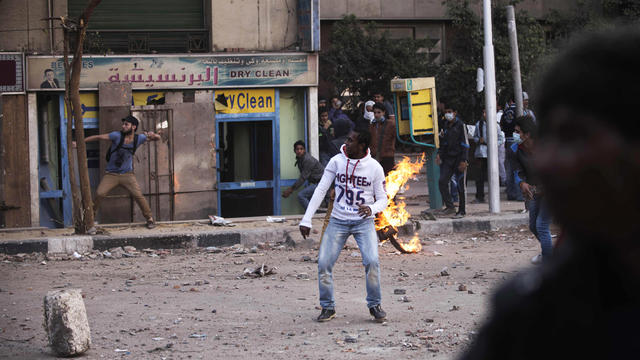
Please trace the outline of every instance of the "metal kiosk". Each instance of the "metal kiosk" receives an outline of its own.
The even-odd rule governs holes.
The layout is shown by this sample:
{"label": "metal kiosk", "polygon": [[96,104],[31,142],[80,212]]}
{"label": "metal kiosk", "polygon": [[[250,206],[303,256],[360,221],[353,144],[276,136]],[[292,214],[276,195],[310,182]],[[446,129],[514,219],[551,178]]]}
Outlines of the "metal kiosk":
{"label": "metal kiosk", "polygon": [[430,209],[438,209],[442,207],[442,198],[440,194],[438,183],[439,175],[439,166],[434,162],[439,146],[437,107],[434,77],[423,77],[421,78],[397,79],[391,80],[391,90],[394,96],[397,138],[400,142],[412,146],[416,145],[425,147]]}

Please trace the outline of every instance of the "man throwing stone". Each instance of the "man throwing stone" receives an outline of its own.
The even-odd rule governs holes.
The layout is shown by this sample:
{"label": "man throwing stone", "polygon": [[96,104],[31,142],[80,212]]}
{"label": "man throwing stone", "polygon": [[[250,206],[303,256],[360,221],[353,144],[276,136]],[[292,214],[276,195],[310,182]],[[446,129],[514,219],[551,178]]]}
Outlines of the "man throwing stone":
{"label": "man throwing stone", "polygon": [[141,210],[146,220],[146,226],[150,229],[154,228],[155,224],[151,210],[137,183],[133,170],[133,155],[138,147],[147,141],[156,141],[162,138],[161,136],[150,131],[139,135],[135,135],[139,122],[136,117],[130,115],[122,119],[122,127],[121,131],[115,131],[108,133],[90,136],[85,138],[85,142],[89,142],[99,140],[111,142],[107,159],[106,173],[97,188],[94,203],[94,212],[97,212],[101,200],[114,188],[119,185],[124,187],[134,198]]}
{"label": "man throwing stone", "polygon": [[378,241],[374,223],[375,214],[384,210],[388,201],[384,186],[384,173],[381,165],[370,156],[369,147],[371,136],[367,128],[360,127],[351,131],[339,154],[331,158],[308,206],[300,225],[300,231],[304,238],[309,235],[312,226],[311,219],[330,187],[334,184],[335,198],[330,220],[321,242],[318,261],[318,278],[320,303],[322,310],[316,321],[322,322],[330,320],[336,316],[332,269],[348,237],[353,234],[360,250],[366,274],[367,305],[370,313],[379,323],[386,319],[386,314],[381,307],[380,270],[378,252]]}

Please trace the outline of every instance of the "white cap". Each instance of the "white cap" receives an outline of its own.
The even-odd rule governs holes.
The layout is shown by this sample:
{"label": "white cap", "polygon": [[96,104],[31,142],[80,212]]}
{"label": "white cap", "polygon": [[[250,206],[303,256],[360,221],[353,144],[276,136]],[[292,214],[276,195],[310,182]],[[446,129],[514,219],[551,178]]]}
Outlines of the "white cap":
{"label": "white cap", "polygon": [[522,93],[523,95],[523,100],[529,100],[528,94],[527,93],[523,91]]}

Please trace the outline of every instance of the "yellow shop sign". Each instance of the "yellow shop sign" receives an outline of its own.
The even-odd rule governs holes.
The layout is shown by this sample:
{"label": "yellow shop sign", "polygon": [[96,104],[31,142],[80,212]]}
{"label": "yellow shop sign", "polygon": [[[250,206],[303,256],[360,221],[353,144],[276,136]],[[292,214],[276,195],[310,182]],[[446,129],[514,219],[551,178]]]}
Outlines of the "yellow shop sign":
{"label": "yellow shop sign", "polygon": [[220,111],[222,113],[232,114],[245,113],[262,113],[275,112],[275,89],[244,89],[242,90],[228,90],[216,91],[216,98],[221,94],[225,96],[227,104],[227,109]]}

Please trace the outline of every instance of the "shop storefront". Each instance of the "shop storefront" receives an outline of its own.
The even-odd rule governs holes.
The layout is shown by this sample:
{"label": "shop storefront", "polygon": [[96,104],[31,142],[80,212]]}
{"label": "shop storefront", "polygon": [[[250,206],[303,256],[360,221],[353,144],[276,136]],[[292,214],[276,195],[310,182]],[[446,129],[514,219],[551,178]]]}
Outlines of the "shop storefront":
{"label": "shop storefront", "polygon": [[[158,221],[202,219],[215,214],[227,217],[290,214],[303,212],[294,196],[284,199],[280,196],[282,188],[291,185],[298,176],[293,149],[295,140],[308,140],[309,118],[315,118],[315,91],[317,84],[317,55],[304,53],[183,56],[88,56],[84,58],[81,82],[81,97],[85,135],[99,134],[120,129],[120,119],[127,114],[132,114],[141,120],[140,130],[162,132],[162,140],[145,145],[135,153],[134,166],[136,177]],[[65,139],[67,116],[63,100],[64,70],[61,58],[46,56],[27,57],[28,71],[29,113],[37,117],[39,145],[38,154],[38,171],[40,207],[40,225],[50,227],[71,224],[70,177]],[[114,191],[102,205],[97,219],[102,223],[141,221],[142,217],[134,203],[124,191]],[[92,188],[96,188],[104,171],[104,157],[108,144],[88,143],[87,150]]]}

